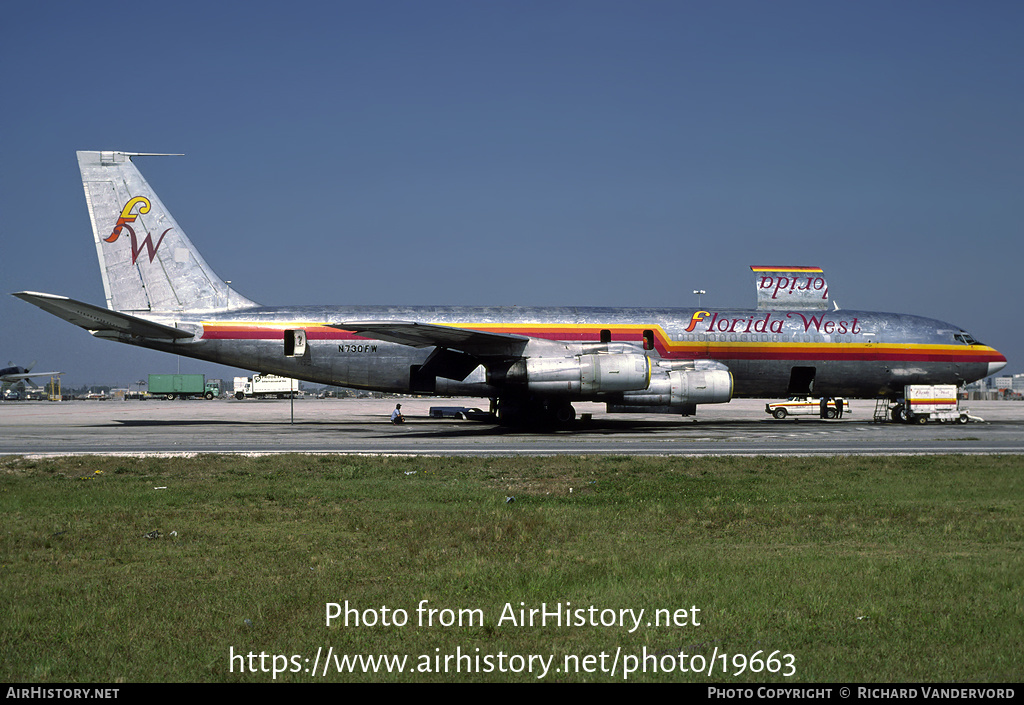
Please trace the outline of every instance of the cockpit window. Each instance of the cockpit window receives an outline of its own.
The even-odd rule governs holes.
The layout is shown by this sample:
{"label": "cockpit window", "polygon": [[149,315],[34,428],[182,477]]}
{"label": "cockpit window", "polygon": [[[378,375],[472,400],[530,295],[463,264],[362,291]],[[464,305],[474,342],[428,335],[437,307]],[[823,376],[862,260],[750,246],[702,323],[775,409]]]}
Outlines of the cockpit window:
{"label": "cockpit window", "polygon": [[954,339],[961,343],[965,345],[977,345],[981,344],[970,335],[964,331],[959,332],[961,333],[954,334]]}

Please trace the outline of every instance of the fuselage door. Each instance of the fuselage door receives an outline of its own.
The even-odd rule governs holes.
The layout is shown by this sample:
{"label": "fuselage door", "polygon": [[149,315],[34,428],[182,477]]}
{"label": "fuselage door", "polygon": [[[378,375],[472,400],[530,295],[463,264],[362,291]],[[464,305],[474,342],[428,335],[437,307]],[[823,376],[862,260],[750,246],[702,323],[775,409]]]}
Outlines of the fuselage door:
{"label": "fuselage door", "polygon": [[289,329],[284,331],[284,355],[287,357],[304,357],[306,350],[306,331],[299,329]]}
{"label": "fuselage door", "polygon": [[791,371],[791,375],[786,396],[808,396],[812,393],[816,370],[816,367],[802,366],[794,366]]}

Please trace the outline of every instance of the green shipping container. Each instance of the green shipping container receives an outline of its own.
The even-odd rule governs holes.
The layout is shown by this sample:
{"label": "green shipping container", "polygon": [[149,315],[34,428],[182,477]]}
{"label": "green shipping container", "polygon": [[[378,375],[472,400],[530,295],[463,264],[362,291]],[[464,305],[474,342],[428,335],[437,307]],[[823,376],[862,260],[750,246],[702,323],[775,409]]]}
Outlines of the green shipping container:
{"label": "green shipping container", "polygon": [[170,399],[192,396],[202,396],[206,395],[205,376],[201,374],[149,374],[148,390],[150,395],[163,395]]}

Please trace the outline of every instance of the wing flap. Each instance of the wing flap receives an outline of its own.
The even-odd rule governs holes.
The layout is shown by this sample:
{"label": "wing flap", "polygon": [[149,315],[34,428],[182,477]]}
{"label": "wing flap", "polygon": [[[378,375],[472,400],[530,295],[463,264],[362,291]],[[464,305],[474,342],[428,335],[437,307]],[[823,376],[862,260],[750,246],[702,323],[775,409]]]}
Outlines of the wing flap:
{"label": "wing flap", "polygon": [[13,295],[75,325],[85,329],[100,337],[121,334],[154,339],[178,339],[194,337],[193,333],[89,304],[61,296],[35,292],[20,292]]}

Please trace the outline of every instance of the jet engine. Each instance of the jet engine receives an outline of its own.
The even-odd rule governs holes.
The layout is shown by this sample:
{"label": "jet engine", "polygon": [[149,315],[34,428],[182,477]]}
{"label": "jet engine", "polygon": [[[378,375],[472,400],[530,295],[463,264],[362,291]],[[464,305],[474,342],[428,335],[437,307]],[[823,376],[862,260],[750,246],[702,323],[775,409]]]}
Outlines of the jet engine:
{"label": "jet engine", "polygon": [[659,371],[652,378],[648,388],[640,391],[627,391],[622,394],[622,400],[608,406],[608,412],[631,413],[674,413],[693,414],[696,404],[723,403],[731,400],[733,389],[733,378],[729,370],[681,370]]}
{"label": "jet engine", "polygon": [[549,357],[526,358],[517,361],[506,371],[503,381],[510,384],[525,386],[530,393],[584,397],[599,394],[624,392],[647,389],[651,379],[651,365],[648,357],[641,354],[587,354],[561,358]]}

